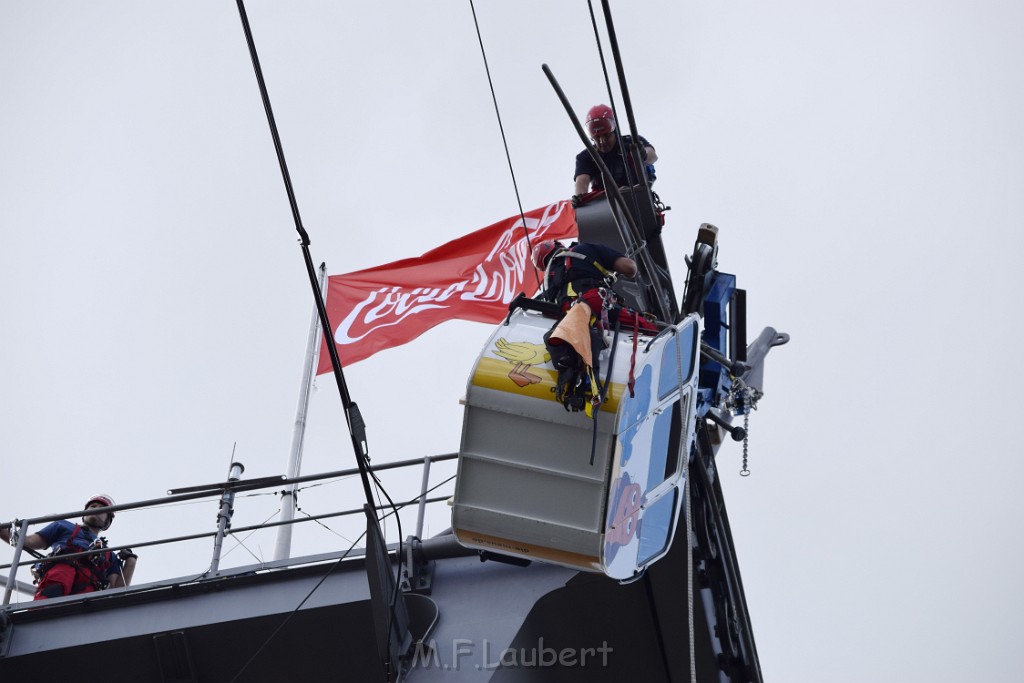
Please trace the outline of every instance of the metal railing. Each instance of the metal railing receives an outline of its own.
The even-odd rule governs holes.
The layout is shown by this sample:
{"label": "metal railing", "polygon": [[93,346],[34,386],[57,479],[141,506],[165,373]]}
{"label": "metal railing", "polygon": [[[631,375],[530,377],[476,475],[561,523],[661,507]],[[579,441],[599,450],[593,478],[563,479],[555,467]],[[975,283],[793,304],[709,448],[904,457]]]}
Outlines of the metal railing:
{"label": "metal railing", "polygon": [[[0,524],[0,529],[12,529],[16,526],[17,540],[14,544],[14,557],[10,563],[0,565],[0,571],[11,570],[6,577],[3,606],[9,605],[11,596],[16,587],[23,592],[31,592],[31,586],[16,579],[19,567],[36,564],[42,560],[37,556],[23,561],[24,544],[30,526],[92,514],[110,513],[125,510],[138,510],[206,498],[221,497],[222,501],[216,531],[182,535],[73,553],[61,553],[62,561],[130,548],[164,545],[206,538],[214,538],[214,560],[205,574],[216,577],[219,559],[219,549],[225,536],[246,532],[357,514],[364,514],[363,507],[243,527],[231,528],[224,516],[231,514],[235,493],[351,476],[358,473],[358,469],[349,469],[289,478],[283,476],[265,477],[247,481],[236,477],[224,482],[172,490],[164,497],[104,507],[16,520]],[[454,460],[458,454],[453,453],[379,464],[374,467],[374,472],[410,467],[422,466],[424,470],[419,495],[402,503],[374,506],[379,511],[396,511],[413,504],[417,504],[416,537],[422,533],[426,504],[446,501],[450,495],[427,498],[428,493],[452,480],[453,476],[430,489],[430,465],[435,462]],[[232,474],[236,464],[232,462]]]}

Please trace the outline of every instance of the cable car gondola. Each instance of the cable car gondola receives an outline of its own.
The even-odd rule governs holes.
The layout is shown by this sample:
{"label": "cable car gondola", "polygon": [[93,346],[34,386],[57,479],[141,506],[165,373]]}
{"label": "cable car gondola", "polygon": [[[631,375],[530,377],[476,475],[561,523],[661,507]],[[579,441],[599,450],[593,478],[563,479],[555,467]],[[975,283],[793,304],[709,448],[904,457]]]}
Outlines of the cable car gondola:
{"label": "cable car gondola", "polygon": [[682,503],[681,489],[693,433],[699,347],[697,315],[692,315],[652,336],[641,336],[634,341],[632,333],[623,333],[599,354],[599,367],[609,369],[601,379],[608,385],[606,399],[591,419],[583,412],[568,412],[555,397],[556,372],[544,347],[543,336],[552,326],[552,315],[520,307],[494,332],[476,361],[468,383],[453,514],[453,530],[462,545],[503,556],[550,562],[586,571],[600,572],[624,582],[635,578],[669,549]]}

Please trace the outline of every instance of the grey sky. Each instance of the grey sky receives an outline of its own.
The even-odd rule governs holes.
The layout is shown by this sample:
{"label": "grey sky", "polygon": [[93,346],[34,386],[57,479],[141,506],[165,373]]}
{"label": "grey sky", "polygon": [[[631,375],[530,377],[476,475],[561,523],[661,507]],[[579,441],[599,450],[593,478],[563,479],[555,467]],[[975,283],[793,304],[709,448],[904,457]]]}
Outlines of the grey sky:
{"label": "grey sky", "polygon": [[[749,290],[750,329],[773,325],[794,340],[768,357],[766,396],[751,421],[751,478],[739,478],[740,447],[726,446],[718,458],[762,665],[770,681],[1020,681],[1024,672],[1011,654],[1024,631],[1018,487],[1024,468],[1012,425],[1020,409],[1019,322],[1012,304],[1022,290],[1024,151],[1023,7],[1017,2],[619,2],[614,10],[639,128],[659,151],[657,192],[672,207],[664,237],[678,277],[701,221],[721,227],[720,265]],[[162,496],[167,489],[223,479],[234,442],[248,478],[284,472],[312,299],[234,2],[2,2],[0,7],[0,438],[3,519],[65,511],[104,491],[124,502]],[[350,3],[250,1],[247,5],[314,258],[336,274],[414,255],[518,211],[467,2]],[[482,2],[477,6],[524,208],[534,208],[572,193],[572,158],[581,147],[539,67],[548,62],[579,114],[606,98],[585,2]],[[345,371],[366,419],[376,462],[457,451],[461,427],[460,395],[488,328],[452,322]],[[314,395],[303,470],[310,473],[351,467],[353,461],[336,390],[325,377]],[[215,503],[120,515],[109,535],[121,543],[213,529]],[[141,552],[137,582],[202,572],[209,563],[209,543]],[[307,490],[299,502],[310,515],[359,504],[358,484],[336,483]],[[309,524],[295,535],[297,554],[345,547],[335,533]],[[240,499],[236,524],[261,523],[278,509],[273,495]],[[383,479],[395,499],[412,497],[419,477]],[[261,532],[245,542],[252,553],[270,558],[275,535]],[[252,555],[238,547],[224,565],[250,563]],[[448,523],[441,510],[429,520],[432,533]],[[353,526],[330,522],[332,530],[354,539]]]}

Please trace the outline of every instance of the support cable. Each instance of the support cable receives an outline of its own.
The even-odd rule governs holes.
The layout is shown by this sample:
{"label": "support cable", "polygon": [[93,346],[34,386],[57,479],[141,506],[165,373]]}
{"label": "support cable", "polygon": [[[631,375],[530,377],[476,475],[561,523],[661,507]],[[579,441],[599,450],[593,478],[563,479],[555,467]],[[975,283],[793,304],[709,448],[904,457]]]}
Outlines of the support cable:
{"label": "support cable", "polygon": [[[600,60],[602,72],[604,78],[610,106],[617,122],[620,120],[605,58],[595,14],[593,8],[593,0],[588,0],[588,8],[590,15],[595,38],[595,42]],[[627,181],[630,186],[636,184],[633,174],[633,170],[629,164],[625,164],[625,170],[627,177]],[[620,153],[625,159],[627,154],[621,135],[617,135],[617,145]],[[634,196],[634,205],[638,206],[637,201]]]}
{"label": "support cable", "polygon": [[[299,211],[265,81],[263,75],[243,0],[236,0],[251,59],[267,118],[294,221],[299,238],[319,317],[325,336],[330,335],[332,330],[309,250],[309,236],[302,224]],[[366,456],[365,427],[357,406],[351,399],[335,344],[328,338],[327,348],[331,359],[333,371],[345,413],[367,504],[373,506],[373,497],[370,485],[368,460]]]}
{"label": "support cable", "polygon": [[637,170],[644,169],[639,179],[644,187],[649,202],[653,205],[653,199],[644,164],[640,151],[639,135],[635,120],[630,96],[610,8],[609,0],[602,0],[604,18],[618,78],[620,89],[633,143],[630,151]]}
{"label": "support cable", "polygon": [[[399,512],[401,508],[397,506],[375,473],[371,471],[371,475],[376,485],[377,491],[385,497],[394,514],[397,528],[397,558],[403,557],[403,548],[404,540],[401,521]],[[394,588],[388,606],[386,617],[386,634],[385,642],[390,643],[392,638],[396,620],[395,615],[395,609],[401,593],[401,584],[400,577],[395,577]],[[383,509],[384,505],[379,501],[378,497],[379,507]],[[387,538],[381,531],[381,538]]]}
{"label": "support cable", "polygon": [[[323,296],[309,250],[310,241],[307,233],[303,227],[270,101],[244,4],[244,0],[237,0],[237,5],[271,133],[292,212],[296,230],[299,235],[302,252],[323,332],[328,341],[326,345],[329,352],[333,372],[342,402],[365,496],[367,525],[376,525],[379,533],[379,521],[371,511],[375,507],[371,482],[371,473],[364,421],[356,403],[351,400],[336,346],[329,337],[334,333],[328,317]],[[396,594],[389,604],[388,615],[388,625],[389,643],[397,591],[396,587]],[[378,489],[395,506],[377,478],[373,477]]]}
{"label": "support cable", "polygon": [[[473,0],[470,0],[470,5],[490,90],[501,135],[520,214],[529,252],[532,254],[533,247],[527,227],[525,215],[522,205],[505,132],[503,127],[498,104],[488,63],[477,16]],[[541,287],[540,275],[534,266],[534,274],[537,281],[538,291]]]}
{"label": "support cable", "polygon": [[694,601],[693,576],[693,549],[692,508],[690,482],[690,469],[688,463],[684,486],[685,508],[685,521],[687,529],[687,612],[689,639],[690,683],[697,683],[696,673],[695,652]]}
{"label": "support cable", "polygon": [[[543,63],[542,68],[582,142],[601,171],[603,177],[609,180],[604,184],[611,205],[619,209],[628,227],[627,231],[617,224],[620,229],[620,237],[628,252],[637,253],[639,258],[641,282],[646,280],[654,292],[659,319],[666,321],[673,319],[666,305],[666,300],[661,283],[658,277],[658,271],[649,250],[641,247],[644,243],[643,236],[633,217],[627,209],[622,194],[611,177],[610,171],[592,143],[575,115],[572,107],[548,65]],[[645,306],[647,301],[641,301]]]}
{"label": "support cable", "polygon": [[658,608],[658,603],[655,597],[650,573],[645,570],[643,575],[642,584],[644,588],[648,609],[658,648],[663,669],[664,669],[666,681],[672,681],[671,668],[668,651],[668,646],[663,628],[661,619]]}
{"label": "support cable", "polygon": [[294,609],[286,615],[278,626],[269,635],[231,679],[229,683],[235,683],[242,675],[277,635],[329,577],[342,563],[352,551],[357,543],[362,539],[366,532],[364,531],[362,535],[354,541],[341,557],[334,563],[330,567]]}
{"label": "support cable", "polygon": [[[695,656],[695,647],[693,569],[693,543],[694,539],[690,479],[691,481],[691,460],[693,456],[692,449],[687,449],[687,457],[684,472],[684,490],[685,514],[687,554],[687,611],[690,671],[690,683],[697,683]],[[678,372],[678,382],[681,398],[684,382],[682,346],[677,334],[676,345],[676,357]]]}
{"label": "support cable", "polygon": [[[366,530],[362,533],[338,559],[329,567],[327,571],[293,610],[289,612],[277,627],[264,641],[231,680],[230,683],[235,683],[245,671],[288,622],[292,618],[351,553],[359,542],[366,534]],[[392,513],[387,513],[384,517],[395,514],[397,519],[397,511],[419,500],[419,496],[397,507],[392,501]],[[455,477],[453,476],[429,490],[431,491],[443,485]],[[397,557],[401,557],[400,549]],[[382,487],[382,492],[387,496]]]}
{"label": "support cable", "polygon": [[600,37],[595,15],[593,8],[592,0],[588,0],[588,8],[594,32],[595,42],[597,48],[602,70],[609,99],[609,106],[615,111],[615,102]]}
{"label": "support cable", "polygon": [[[595,40],[607,91],[610,106],[617,122],[620,120],[601,41],[595,14],[593,8],[593,0],[588,0],[588,7],[594,32]],[[633,186],[641,180],[634,177],[633,166],[626,162],[624,166],[628,185]],[[617,146],[620,154],[624,160],[628,158],[629,150],[627,150],[620,134],[617,138]],[[635,193],[631,192],[631,199],[636,216],[640,215],[639,201]],[[610,36],[614,36],[613,28],[610,26],[610,12],[607,16]],[[634,130],[632,139],[639,146],[639,136]],[[642,181],[647,184],[646,168],[641,174]],[[617,49],[612,55],[618,58]]]}
{"label": "support cable", "polygon": [[243,548],[255,559],[261,564],[266,564],[265,560],[254,553],[244,543],[258,531],[263,529],[266,524],[274,517],[278,515],[282,510],[278,509],[268,517],[257,528],[252,530],[243,538],[239,538],[235,531],[229,530],[226,532],[226,536],[230,536],[237,544],[222,554],[221,560],[239,547]]}

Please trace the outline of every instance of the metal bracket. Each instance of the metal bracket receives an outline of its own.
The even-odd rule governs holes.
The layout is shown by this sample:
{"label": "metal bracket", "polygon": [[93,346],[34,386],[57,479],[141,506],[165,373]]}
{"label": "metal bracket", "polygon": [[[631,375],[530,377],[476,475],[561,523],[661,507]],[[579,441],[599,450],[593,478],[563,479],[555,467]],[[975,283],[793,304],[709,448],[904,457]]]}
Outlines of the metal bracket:
{"label": "metal bracket", "polygon": [[435,565],[434,561],[426,560],[423,556],[421,539],[410,535],[405,542],[405,555],[402,566],[400,581],[400,587],[402,591],[427,595],[431,595]]}

